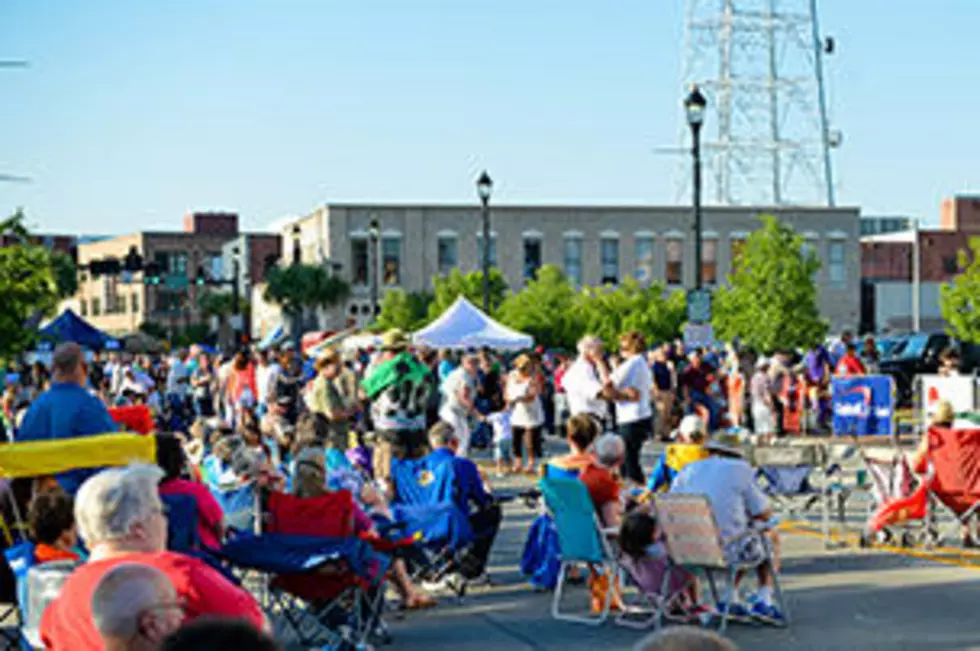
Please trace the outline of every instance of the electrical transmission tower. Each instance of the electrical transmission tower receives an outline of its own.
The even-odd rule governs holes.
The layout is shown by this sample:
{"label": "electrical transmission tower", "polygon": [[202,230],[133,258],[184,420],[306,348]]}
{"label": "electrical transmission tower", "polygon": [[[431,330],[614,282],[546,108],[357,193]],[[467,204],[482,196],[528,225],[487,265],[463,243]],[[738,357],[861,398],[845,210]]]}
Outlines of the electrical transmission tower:
{"label": "electrical transmission tower", "polygon": [[702,142],[706,161],[706,200],[722,205],[836,205],[831,150],[840,144],[840,134],[829,127],[822,58],[834,52],[834,40],[820,36],[816,0],[687,0],[684,82],[698,84],[709,101]]}

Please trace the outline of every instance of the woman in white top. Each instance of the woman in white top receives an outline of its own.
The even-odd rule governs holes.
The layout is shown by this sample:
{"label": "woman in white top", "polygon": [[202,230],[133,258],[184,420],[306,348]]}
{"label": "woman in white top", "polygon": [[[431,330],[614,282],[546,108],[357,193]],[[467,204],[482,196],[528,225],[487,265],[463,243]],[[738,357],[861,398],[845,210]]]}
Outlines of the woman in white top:
{"label": "woman in white top", "polygon": [[513,472],[521,472],[524,447],[527,451],[527,462],[523,470],[530,474],[535,474],[537,461],[542,457],[542,426],[544,422],[544,413],[541,396],[543,382],[536,363],[528,354],[522,354],[514,361],[514,370],[507,376],[505,392],[505,401],[512,411],[511,416],[513,465]]}
{"label": "woman in white top", "polygon": [[651,404],[653,389],[652,373],[645,357],[646,347],[644,336],[639,331],[632,331],[620,336],[620,349],[622,360],[612,373],[610,380],[609,398],[615,400],[615,408],[618,433],[623,439],[625,446],[625,455],[621,473],[624,478],[640,486],[645,485],[645,479],[640,460],[640,456],[643,444],[652,433],[652,411]]}

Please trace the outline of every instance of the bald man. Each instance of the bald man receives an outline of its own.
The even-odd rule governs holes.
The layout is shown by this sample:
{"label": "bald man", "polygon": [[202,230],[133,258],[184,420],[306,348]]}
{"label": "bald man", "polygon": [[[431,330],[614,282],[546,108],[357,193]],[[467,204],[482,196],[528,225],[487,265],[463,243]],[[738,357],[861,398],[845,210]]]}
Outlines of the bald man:
{"label": "bald man", "polygon": [[98,584],[92,596],[92,614],[96,630],[100,635],[106,651],[152,651],[160,647],[163,640],[181,626],[184,615],[176,590],[164,573],[153,567],[135,563],[127,563],[115,567],[106,573]]}
{"label": "bald man", "polygon": [[[118,430],[105,405],[87,389],[87,373],[83,349],[75,343],[64,343],[55,348],[52,360],[52,381],[50,387],[33,402],[24,417],[17,434],[17,442],[74,438],[113,432]],[[98,470],[80,470],[59,475],[57,479],[67,493],[74,494],[83,481]]]}

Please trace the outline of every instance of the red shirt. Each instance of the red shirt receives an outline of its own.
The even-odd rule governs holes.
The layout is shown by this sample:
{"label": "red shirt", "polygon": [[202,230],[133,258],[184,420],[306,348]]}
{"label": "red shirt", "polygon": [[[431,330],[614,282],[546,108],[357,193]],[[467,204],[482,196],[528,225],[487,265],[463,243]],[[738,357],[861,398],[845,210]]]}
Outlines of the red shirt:
{"label": "red shirt", "polygon": [[600,511],[606,504],[619,500],[619,485],[615,478],[610,471],[595,464],[589,464],[580,472],[579,479],[587,488],[596,510]]}
{"label": "red shirt", "polygon": [[200,541],[203,546],[214,549],[220,548],[221,544],[220,540],[223,529],[224,514],[220,505],[207,487],[200,483],[178,478],[164,481],[159,487],[159,495],[189,495],[195,499],[197,506],[199,524],[198,529]]}
{"label": "red shirt", "polygon": [[836,376],[844,376],[863,375],[867,372],[860,359],[855,355],[847,353],[840,358],[836,367],[835,372]]}
{"label": "red shirt", "polygon": [[259,628],[265,623],[263,613],[251,595],[231,583],[215,570],[198,559],[168,551],[152,553],[134,553],[89,562],[78,567],[66,580],[57,599],[46,608],[42,616],[40,630],[44,648],[50,651],[102,651],[104,646],[92,620],[91,603],[94,590],[105,573],[117,565],[128,563],[137,563],[151,566],[160,570],[170,579],[185,608],[185,622],[206,615],[242,618]]}

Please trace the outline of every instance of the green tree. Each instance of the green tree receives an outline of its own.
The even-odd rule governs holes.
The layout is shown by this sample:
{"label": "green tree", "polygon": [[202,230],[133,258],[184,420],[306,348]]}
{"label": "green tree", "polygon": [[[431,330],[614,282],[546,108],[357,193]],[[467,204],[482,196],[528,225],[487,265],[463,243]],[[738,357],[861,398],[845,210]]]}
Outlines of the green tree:
{"label": "green tree", "polygon": [[[210,317],[215,316],[220,318],[224,318],[234,314],[234,295],[229,291],[218,292],[210,291],[211,292],[202,293],[198,301],[201,312],[205,317]],[[239,308],[243,314],[247,314],[250,310],[250,303],[240,297],[239,302]]]}
{"label": "green tree", "polygon": [[961,250],[958,255],[958,265],[960,272],[951,283],[940,287],[940,304],[942,315],[949,325],[950,334],[967,342],[980,343],[980,238],[970,238],[969,251]]}
{"label": "green tree", "polygon": [[72,257],[62,252],[55,251],[51,253],[51,260],[59,298],[64,299],[74,296],[77,292],[78,288],[77,267],[75,262]]}
{"label": "green tree", "polygon": [[[326,309],[345,301],[350,294],[350,286],[342,279],[334,276],[321,265],[294,264],[290,265],[272,267],[266,275],[266,288],[264,296],[266,300],[278,305],[288,316],[301,322],[307,310],[318,308]],[[297,327],[301,327],[301,323],[297,323]]]}
{"label": "green tree", "polygon": [[534,337],[536,343],[548,346],[558,346],[568,349],[573,349],[579,337],[584,333],[585,325],[579,310],[574,309],[579,298],[579,293],[568,281],[561,269],[554,265],[544,265],[538,271],[535,279],[531,280],[521,291],[509,295],[498,308],[497,315],[503,324]]}
{"label": "green tree", "polygon": [[0,294],[3,298],[3,308],[0,312],[0,358],[9,359],[23,352],[33,343],[36,333],[30,323],[53,312],[58,302],[58,288],[56,284],[50,252],[43,247],[31,244],[23,213],[19,211],[12,216],[0,222],[0,236],[12,236],[16,242],[0,249]]}
{"label": "green tree", "polygon": [[382,330],[398,328],[408,332],[421,328],[428,322],[428,308],[432,300],[431,294],[412,292],[408,293],[400,289],[393,289],[386,292],[380,304],[380,314],[375,325]]}
{"label": "green tree", "polygon": [[586,288],[580,296],[575,311],[579,313],[584,324],[584,330],[600,337],[611,347],[615,346],[618,338],[623,333],[636,330],[644,334],[650,343],[672,339],[678,335],[686,317],[686,299],[684,293],[679,291],[668,294],[663,284],[655,282],[645,286],[629,277],[616,287]]}
{"label": "green tree", "polygon": [[762,351],[770,351],[785,348],[805,348],[816,344],[825,337],[828,325],[819,314],[817,288],[813,279],[821,264],[814,254],[805,254],[803,237],[770,215],[761,215],[762,227],[749,236],[742,251],[738,266],[729,277],[729,288],[719,288],[714,297],[713,322],[717,338],[728,340],[738,337],[743,343]]}
{"label": "green tree", "polygon": [[[454,303],[458,296],[462,295],[482,310],[482,271],[464,273],[455,267],[448,275],[434,278],[433,299],[428,308],[428,315],[430,321],[435,319]],[[491,268],[489,276],[490,284],[490,311],[492,315],[505,299],[508,288],[506,281],[497,268]]]}

